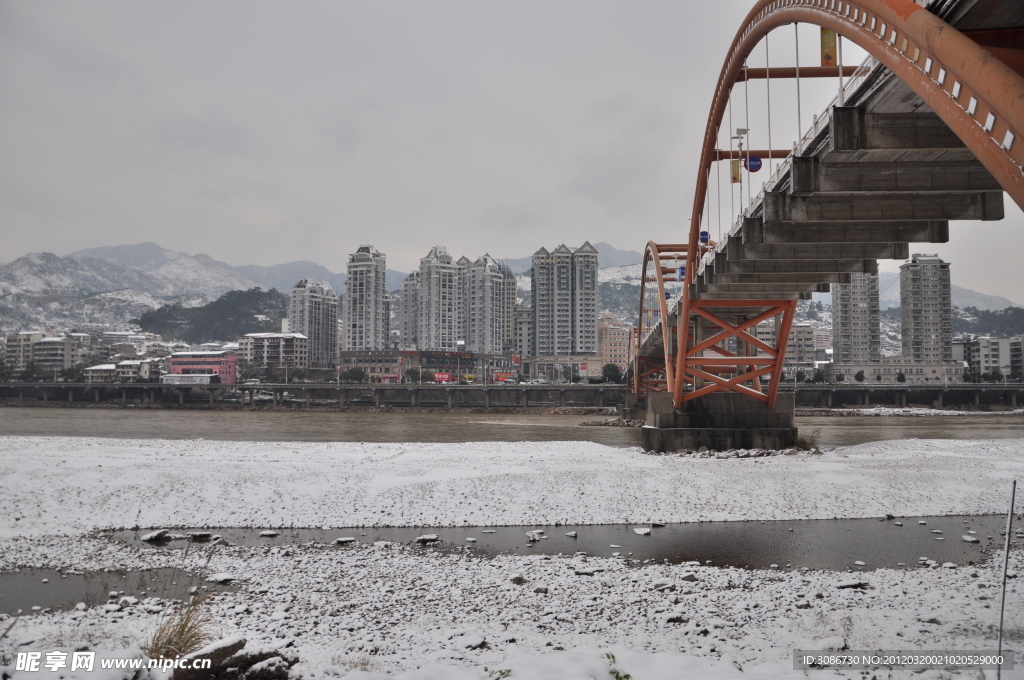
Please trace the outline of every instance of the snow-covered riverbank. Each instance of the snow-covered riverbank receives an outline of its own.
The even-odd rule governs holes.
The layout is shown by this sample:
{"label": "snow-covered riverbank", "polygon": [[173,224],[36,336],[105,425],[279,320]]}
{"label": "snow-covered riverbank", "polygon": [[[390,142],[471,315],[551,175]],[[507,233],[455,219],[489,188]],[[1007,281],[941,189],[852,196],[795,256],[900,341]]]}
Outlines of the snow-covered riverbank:
{"label": "snow-covered riverbank", "polygon": [[[747,519],[989,513],[1005,511],[1007,479],[1024,476],[1024,441],[899,441],[856,446],[832,452],[723,460],[658,456],[586,443],[324,444],[12,437],[0,440],[0,572],[26,566],[78,570],[155,568],[175,564],[179,551],[142,550],[83,534],[120,526],[309,526],[582,523]],[[503,556],[492,559],[399,546],[359,544],[345,547],[314,545],[287,548],[205,546],[188,558],[192,567],[233,574],[241,590],[215,596],[210,606],[219,634],[292,646],[302,661],[292,669],[307,678],[382,678],[384,673],[420,680],[498,678],[496,671],[512,670],[512,678],[609,678],[613,668],[634,679],[807,677],[791,669],[793,648],[988,649],[994,646],[996,568],[993,563],[857,573],[737,570],[695,565],[639,564],[585,556]],[[0,651],[61,646],[137,647],[152,630],[154,618],[141,603],[113,613],[93,605],[83,612],[22,617]],[[1024,647],[1024,603],[1017,579],[1008,601],[1011,648]],[[1024,555],[1013,554],[1013,570],[1024,571]],[[851,579],[868,584],[860,588],[839,588]]]}
{"label": "snow-covered riverbank", "polygon": [[998,513],[1004,510],[1003,490],[1012,476],[1024,477],[1024,440],[961,441],[912,440],[872,443],[825,453],[722,460],[647,455],[637,449],[618,449],[585,442],[420,444],[303,443],[12,437],[0,439],[0,536],[83,532],[115,527],[463,525],[588,524],[669,521],[828,518]]}
{"label": "snow-covered riverbank", "polygon": [[[611,678],[609,652],[616,656],[616,668],[638,680],[806,677],[792,669],[792,649],[811,649],[985,649],[993,647],[998,608],[997,572],[993,566],[870,571],[862,573],[753,571],[689,565],[628,564],[622,560],[586,557],[505,556],[492,559],[384,544],[320,545],[287,548],[202,546],[189,557],[190,568],[200,569],[212,552],[207,573],[228,573],[239,579],[240,591],[215,595],[209,607],[221,637],[243,635],[254,645],[288,645],[302,660],[293,670],[307,678],[377,678],[403,671],[403,678],[467,680],[494,677],[483,670],[512,670],[511,678]],[[154,628],[155,617],[142,602],[111,613],[96,605],[85,611],[26,617],[17,623],[10,647],[45,649],[73,644],[138,646]],[[180,551],[139,551],[95,538],[11,538],[1,542],[0,570],[27,563],[56,567],[167,566],[180,559]],[[1010,647],[1024,645],[1022,594],[1010,592]],[[1016,552],[1013,569],[1024,568],[1024,555]],[[850,677],[829,672],[825,677]]]}

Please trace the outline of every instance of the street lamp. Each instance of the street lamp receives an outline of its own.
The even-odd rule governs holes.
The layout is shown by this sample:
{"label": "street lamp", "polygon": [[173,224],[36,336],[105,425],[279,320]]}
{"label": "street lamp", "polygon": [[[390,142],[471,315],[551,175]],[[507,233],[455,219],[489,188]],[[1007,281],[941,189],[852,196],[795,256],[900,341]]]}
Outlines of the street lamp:
{"label": "street lamp", "polygon": [[[731,139],[738,140],[739,158],[742,168],[743,145],[745,137],[749,133],[749,129],[745,128],[736,128],[736,134]],[[739,184],[740,184],[739,191],[739,206],[741,213],[743,209],[743,198],[742,200],[743,188],[742,176],[741,174]]]}

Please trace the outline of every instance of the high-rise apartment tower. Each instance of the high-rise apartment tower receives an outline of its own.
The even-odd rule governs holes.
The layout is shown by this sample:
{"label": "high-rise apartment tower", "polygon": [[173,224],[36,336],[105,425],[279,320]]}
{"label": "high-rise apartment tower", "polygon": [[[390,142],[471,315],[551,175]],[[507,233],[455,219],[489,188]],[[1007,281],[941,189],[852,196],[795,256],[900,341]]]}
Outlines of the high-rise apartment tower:
{"label": "high-rise apartment tower", "polygon": [[877,274],[853,273],[850,284],[832,284],[832,311],[833,363],[848,363],[879,362],[881,357],[878,278]]}
{"label": "high-rise apartment tower", "polygon": [[390,303],[386,283],[386,256],[369,245],[362,245],[349,258],[345,288],[343,318],[343,350],[382,350],[389,347],[390,333]]}
{"label": "high-rise apartment tower", "polygon": [[936,255],[914,254],[911,259],[900,266],[900,283],[902,338],[902,356],[915,361],[952,361],[952,316],[950,266]]}
{"label": "high-rise apartment tower", "polygon": [[597,287],[598,253],[588,242],[572,251],[563,244],[551,251],[541,248],[532,257],[531,281],[534,319],[534,356],[546,356],[592,354],[597,352]]}
{"label": "high-rise apartment tower", "polygon": [[309,368],[314,369],[332,369],[337,365],[338,351],[338,298],[328,282],[316,282],[303,277],[291,290],[289,302],[289,332],[303,334],[309,341]]}

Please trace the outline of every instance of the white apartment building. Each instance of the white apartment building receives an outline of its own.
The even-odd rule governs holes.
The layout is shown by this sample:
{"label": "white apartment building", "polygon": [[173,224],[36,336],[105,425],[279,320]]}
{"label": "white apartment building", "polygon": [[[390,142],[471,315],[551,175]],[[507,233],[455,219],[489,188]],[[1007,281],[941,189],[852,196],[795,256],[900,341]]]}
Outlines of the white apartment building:
{"label": "white apartment building", "polygon": [[902,355],[910,360],[931,362],[952,360],[952,318],[950,265],[936,255],[916,254],[900,267],[900,281],[902,344]]}
{"label": "white apartment building", "polygon": [[78,355],[75,341],[72,337],[59,336],[41,338],[32,344],[32,361],[38,374],[50,377],[75,365]]}
{"label": "white apartment building", "polygon": [[386,284],[386,255],[378,251],[371,245],[362,245],[349,257],[344,292],[343,329],[342,349],[346,351],[361,350],[382,350],[389,347],[390,333],[390,301]]}
{"label": "white apartment building", "polygon": [[463,256],[456,262],[443,246],[435,246],[420,262],[419,270],[410,274],[402,283],[401,292],[402,301],[400,318],[401,347],[406,350],[435,351],[463,351],[481,354],[497,354],[513,348],[515,343],[515,314],[516,284],[514,275],[504,263],[486,254],[475,261]]}
{"label": "white apartment building", "polygon": [[239,337],[239,356],[254,366],[261,367],[306,369],[309,365],[309,340],[304,335],[297,333],[252,333]]}
{"label": "white apartment building", "polygon": [[301,334],[309,340],[309,368],[323,370],[328,369],[333,370],[337,364],[338,352],[338,298],[328,282],[315,282],[304,277],[291,290],[289,304],[288,326],[289,332]]}
{"label": "white apartment building", "polygon": [[486,254],[473,263],[464,258],[460,262],[464,272],[463,287],[463,304],[462,335],[466,342],[466,351],[474,353],[499,354],[509,345],[506,337],[509,317],[514,318],[515,310],[514,297],[510,308],[508,287],[515,291],[515,277],[503,263]]}
{"label": "white apartment building", "polygon": [[91,367],[85,368],[83,372],[87,383],[111,383],[116,381],[117,364],[104,364],[96,365]]}
{"label": "white apartment building", "polygon": [[533,254],[531,274],[532,304],[534,316],[534,352],[536,356],[555,356],[561,354],[597,354],[597,285],[598,253],[588,242],[572,251],[563,244],[551,251],[542,248]]}
{"label": "white apartment building", "polygon": [[832,284],[832,304],[833,362],[838,364],[849,363],[871,363],[880,361],[881,353],[878,278],[877,274],[853,273],[851,284]]}
{"label": "white apartment building", "polygon": [[435,246],[420,262],[419,274],[417,328],[417,349],[431,351],[454,351],[459,348],[458,342],[465,340],[461,336],[462,324],[462,267],[457,263],[443,246]]}
{"label": "white apartment building", "polygon": [[983,336],[973,336],[963,339],[963,358],[975,380],[981,379],[982,374],[990,374],[997,369],[1004,377],[1008,377],[1013,370],[1011,347],[1015,340],[1020,338],[995,338]]}
{"label": "white apartment building", "polygon": [[23,331],[6,336],[6,356],[5,360],[9,368],[15,371],[25,371],[33,361],[33,345],[42,338],[49,337],[48,333],[41,331]]}

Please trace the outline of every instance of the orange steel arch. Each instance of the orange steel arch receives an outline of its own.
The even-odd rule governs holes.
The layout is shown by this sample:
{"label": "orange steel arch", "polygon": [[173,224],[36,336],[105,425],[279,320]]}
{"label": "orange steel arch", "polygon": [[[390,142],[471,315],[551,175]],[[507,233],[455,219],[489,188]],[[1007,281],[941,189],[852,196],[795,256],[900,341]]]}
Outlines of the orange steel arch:
{"label": "orange steel arch", "polygon": [[[793,23],[808,23],[831,29],[860,46],[907,84],[959,137],[1020,207],[1024,207],[1024,92],[1024,79],[992,54],[936,16],[909,0],[758,0],[732,41],[715,91],[704,137],[694,200],[687,253],[687,284],[692,284],[697,273],[699,234],[711,167],[717,156],[717,141],[733,85],[740,80],[744,61],[764,36],[777,27]],[[689,285],[683,287],[678,320],[676,358],[671,384],[676,407],[696,393],[683,395],[682,386],[691,365],[687,352],[691,311],[696,311]],[[768,403],[773,405],[779,381],[772,381]],[[786,338],[779,337],[777,344],[783,354]],[[671,350],[665,346],[666,362]]]}

